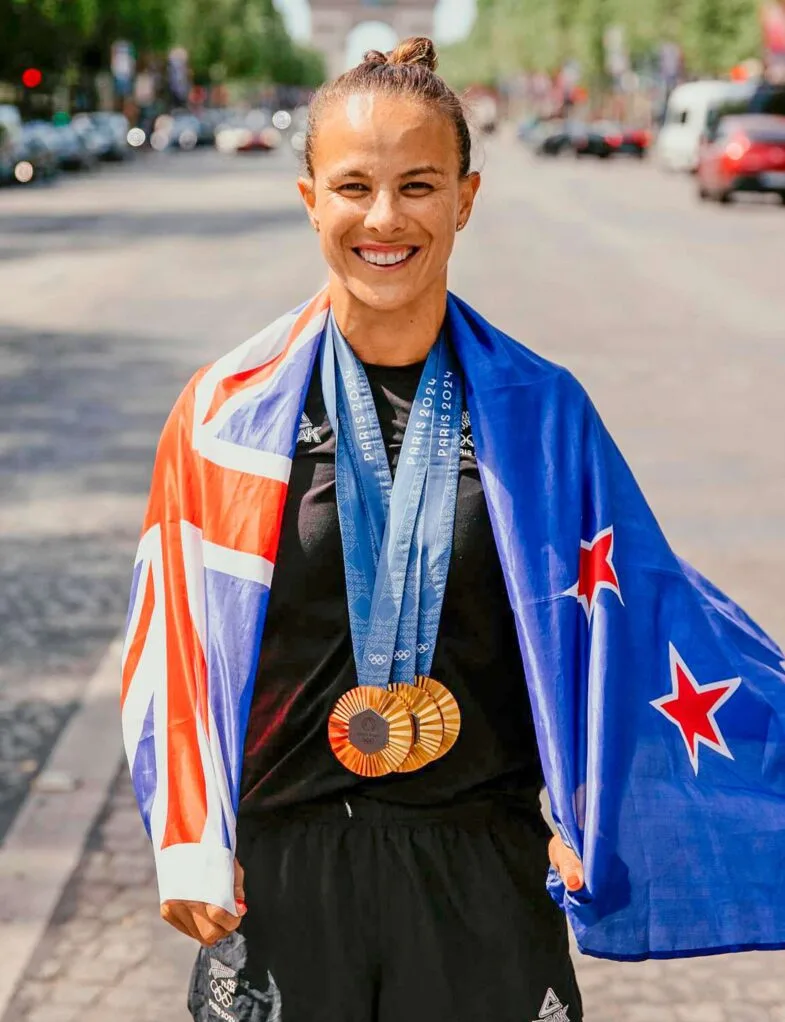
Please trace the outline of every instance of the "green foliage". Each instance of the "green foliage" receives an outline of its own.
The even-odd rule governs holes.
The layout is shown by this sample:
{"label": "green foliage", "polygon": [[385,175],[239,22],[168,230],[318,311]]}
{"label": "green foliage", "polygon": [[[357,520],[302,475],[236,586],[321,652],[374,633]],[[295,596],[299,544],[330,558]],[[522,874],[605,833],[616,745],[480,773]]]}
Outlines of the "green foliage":
{"label": "green foliage", "polygon": [[737,62],[760,53],[759,0],[478,0],[477,18],[469,39],[444,51],[442,65],[444,76],[461,87],[474,82],[491,83],[519,70],[556,72],[571,57],[580,61],[586,83],[596,87],[607,83],[604,37],[608,26],[621,25],[633,61],[652,56],[663,42],[675,42],[682,47],[689,70],[696,75],[726,73]]}
{"label": "green foliage", "polygon": [[131,42],[138,54],[163,56],[175,44],[186,47],[196,80],[209,81],[218,67],[223,77],[306,85],[320,84],[326,72],[320,56],[311,50],[293,43],[272,0],[0,0],[0,67],[9,81],[16,81],[26,65],[39,65],[50,78],[60,79],[69,67],[86,66],[92,71],[109,65],[111,44],[119,38]]}
{"label": "green foliage", "polygon": [[709,74],[721,74],[739,61],[756,54],[760,46],[760,33],[758,19],[758,0],[691,0],[686,9],[683,39],[685,55],[689,65]]}

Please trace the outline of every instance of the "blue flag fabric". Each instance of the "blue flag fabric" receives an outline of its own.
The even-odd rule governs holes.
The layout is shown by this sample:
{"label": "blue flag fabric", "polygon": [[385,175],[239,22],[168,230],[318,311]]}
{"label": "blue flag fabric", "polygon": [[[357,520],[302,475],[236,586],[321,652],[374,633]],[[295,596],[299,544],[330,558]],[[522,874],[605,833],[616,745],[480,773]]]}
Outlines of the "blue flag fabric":
{"label": "blue flag fabric", "polygon": [[582,388],[566,370],[545,361],[490,326],[467,305],[451,297],[449,308],[450,336],[467,378],[467,398],[481,473],[518,629],[552,809],[563,838],[583,858],[587,885],[578,894],[569,893],[552,870],[548,889],[569,917],[582,952],[623,961],[785,946],[785,664],[782,650],[743,611],[671,551],[630,470]]}
{"label": "blue flag fabric", "polygon": [[[585,861],[586,889],[571,895],[551,876],[551,893],[566,910],[583,952],[623,960],[785,946],[785,666],[782,651],[734,603],[673,554],[621,455],[580,385],[565,370],[531,353],[450,295],[445,329],[461,365],[478,464],[518,632],[551,802],[561,833]],[[164,431],[133,580],[123,678],[123,736],[140,809],[153,841],[161,897],[208,901],[233,912],[235,829],[246,730],[279,535],[286,484],[309,382],[330,311],[325,292],[305,307],[288,314],[196,376],[177,403]]]}

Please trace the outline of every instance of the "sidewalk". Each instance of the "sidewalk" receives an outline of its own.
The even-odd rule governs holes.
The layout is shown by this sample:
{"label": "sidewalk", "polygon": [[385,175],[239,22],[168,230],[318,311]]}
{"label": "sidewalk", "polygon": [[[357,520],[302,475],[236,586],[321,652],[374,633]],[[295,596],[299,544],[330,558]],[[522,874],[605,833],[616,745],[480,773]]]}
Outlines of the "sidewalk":
{"label": "sidewalk", "polygon": [[[197,946],[165,925],[159,918],[152,856],[123,766],[112,789],[108,803],[90,837],[81,864],[66,889],[47,932],[16,991],[3,1022],[189,1022],[185,1004],[188,976]],[[584,994],[585,1022],[785,1022],[785,951],[637,964],[612,963],[576,956],[576,965]]]}

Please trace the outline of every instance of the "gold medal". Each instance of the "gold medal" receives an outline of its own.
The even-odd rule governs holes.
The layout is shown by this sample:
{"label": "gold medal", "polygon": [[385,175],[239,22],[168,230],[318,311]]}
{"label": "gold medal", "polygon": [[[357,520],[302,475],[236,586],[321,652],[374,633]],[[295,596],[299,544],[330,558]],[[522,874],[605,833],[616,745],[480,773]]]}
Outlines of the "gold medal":
{"label": "gold medal", "polygon": [[444,685],[432,678],[419,674],[415,679],[415,685],[429,693],[440,710],[443,722],[443,738],[439,749],[433,758],[438,759],[451,749],[459,736],[461,725],[461,716],[459,706],[454,696]]}
{"label": "gold medal", "polygon": [[397,771],[409,755],[414,739],[414,723],[406,705],[395,693],[375,686],[357,686],[343,695],[332,710],[328,725],[328,737],[333,752],[344,767],[356,774],[367,777],[378,777]]}
{"label": "gold medal", "polygon": [[441,712],[434,698],[426,689],[405,683],[392,683],[389,687],[391,691],[395,692],[404,703],[412,716],[414,728],[414,738],[411,750],[397,772],[403,773],[411,772],[423,767],[438,757],[444,735],[444,725]]}

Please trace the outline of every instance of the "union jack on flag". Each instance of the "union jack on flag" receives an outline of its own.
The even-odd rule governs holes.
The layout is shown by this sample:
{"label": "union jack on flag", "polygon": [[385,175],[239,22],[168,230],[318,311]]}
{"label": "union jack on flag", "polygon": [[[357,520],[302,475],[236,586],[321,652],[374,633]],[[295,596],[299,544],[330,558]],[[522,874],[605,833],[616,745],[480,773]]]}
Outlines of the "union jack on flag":
{"label": "union jack on flag", "polygon": [[233,877],[235,829],[244,736],[300,412],[298,400],[309,379],[329,306],[325,293],[281,319],[209,367],[198,372],[179,399],[166,424],[157,453],[148,508],[134,568],[123,658],[122,721],[124,744],[141,813],[155,852],[161,899],[204,900],[234,912]]}

